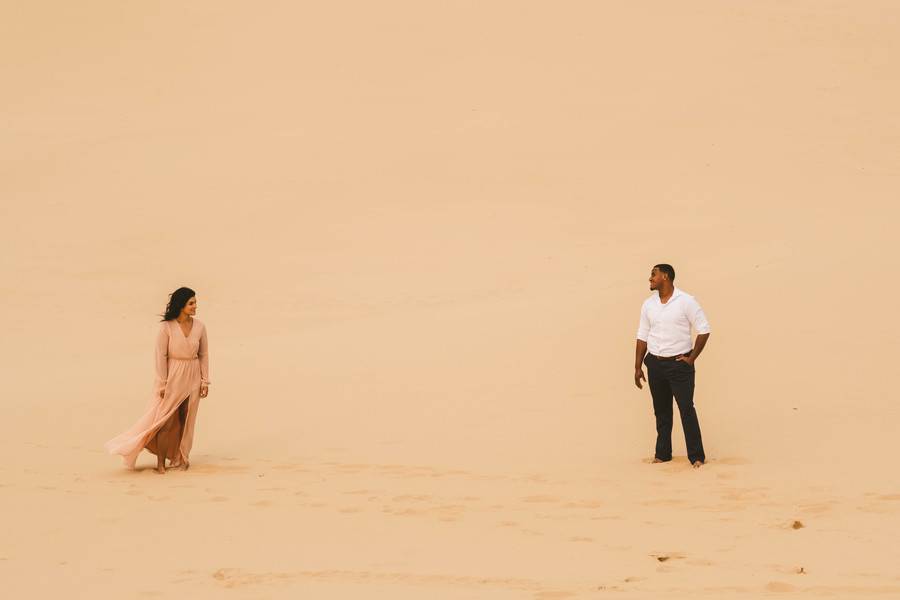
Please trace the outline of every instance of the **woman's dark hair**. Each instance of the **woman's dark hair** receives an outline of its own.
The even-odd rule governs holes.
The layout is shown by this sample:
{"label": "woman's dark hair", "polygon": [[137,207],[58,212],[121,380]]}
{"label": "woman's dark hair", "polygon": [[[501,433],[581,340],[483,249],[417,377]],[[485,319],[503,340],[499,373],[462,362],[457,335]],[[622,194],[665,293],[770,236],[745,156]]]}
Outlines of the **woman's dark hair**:
{"label": "woman's dark hair", "polygon": [[180,287],[171,294],[162,320],[167,321],[177,318],[181,313],[181,311],[190,299],[196,295],[195,291],[187,287]]}

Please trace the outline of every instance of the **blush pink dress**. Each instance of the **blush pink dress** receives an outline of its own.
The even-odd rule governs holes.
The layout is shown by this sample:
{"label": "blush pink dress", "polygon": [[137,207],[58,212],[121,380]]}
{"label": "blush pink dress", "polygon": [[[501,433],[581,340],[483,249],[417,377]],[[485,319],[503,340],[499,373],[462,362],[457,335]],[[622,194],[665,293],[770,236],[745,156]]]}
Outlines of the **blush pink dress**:
{"label": "blush pink dress", "polygon": [[157,455],[156,434],[170,418],[174,420],[167,446],[167,457],[173,467],[188,463],[199,402],[199,392],[201,384],[209,386],[207,330],[201,321],[194,319],[190,334],[186,336],[175,319],[161,323],[156,344],[156,378],[153,395],[143,416],[130,428],[104,445],[109,454],[120,454],[129,468],[134,468],[138,455],[145,449]]}

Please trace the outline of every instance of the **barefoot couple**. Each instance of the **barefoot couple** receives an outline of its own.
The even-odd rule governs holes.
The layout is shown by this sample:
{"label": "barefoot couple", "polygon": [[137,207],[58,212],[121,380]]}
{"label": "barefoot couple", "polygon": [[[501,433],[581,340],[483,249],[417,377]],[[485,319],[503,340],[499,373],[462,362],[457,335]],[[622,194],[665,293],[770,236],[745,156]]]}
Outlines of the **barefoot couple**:
{"label": "barefoot couple", "polygon": [[[649,382],[656,420],[657,437],[654,462],[666,462],[672,459],[673,395],[679,408],[689,460],[696,469],[706,462],[699,424],[693,401],[695,374],[694,362],[703,350],[709,336],[709,325],[703,311],[695,299],[674,286],[675,272],[670,264],[658,264],[650,271],[650,290],[657,292],[643,303],[637,336],[634,381],[640,389],[644,380]],[[171,294],[157,337],[155,354],[156,382],[153,396],[144,414],[132,427],[105,444],[109,453],[122,455],[126,465],[133,469],[138,456],[144,448],[157,456],[157,473],[165,473],[167,458],[171,468],[188,469],[199,399],[207,397],[209,384],[208,343],[205,325],[195,318],[197,303],[195,291],[183,286]],[[691,327],[697,332],[696,344],[692,344]],[[641,365],[647,364],[647,380]]]}

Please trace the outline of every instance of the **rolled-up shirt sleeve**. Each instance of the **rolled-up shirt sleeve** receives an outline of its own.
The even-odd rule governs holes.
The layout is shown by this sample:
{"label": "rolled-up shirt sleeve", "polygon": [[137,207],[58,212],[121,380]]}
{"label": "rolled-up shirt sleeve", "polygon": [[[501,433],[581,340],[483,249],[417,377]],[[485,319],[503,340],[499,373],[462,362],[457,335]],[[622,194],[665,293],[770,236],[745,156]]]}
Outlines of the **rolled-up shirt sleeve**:
{"label": "rolled-up shirt sleeve", "polygon": [[642,305],[639,324],[637,332],[637,339],[646,342],[650,331],[650,324],[647,312],[647,308],[646,303]]}
{"label": "rolled-up shirt sleeve", "polygon": [[691,298],[685,307],[686,315],[694,331],[699,335],[710,333],[710,326],[706,316],[701,306],[695,299]]}

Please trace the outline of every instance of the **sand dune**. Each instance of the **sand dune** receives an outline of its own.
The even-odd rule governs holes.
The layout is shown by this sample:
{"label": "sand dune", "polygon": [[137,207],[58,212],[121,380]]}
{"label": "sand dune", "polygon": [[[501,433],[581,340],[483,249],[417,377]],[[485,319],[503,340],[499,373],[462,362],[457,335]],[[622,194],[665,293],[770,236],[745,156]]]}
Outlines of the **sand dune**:
{"label": "sand dune", "polygon": [[[10,597],[371,598],[745,598],[784,594],[854,598],[899,596],[900,481],[893,459],[900,415],[890,381],[900,330],[888,307],[894,295],[900,158],[898,6],[891,2],[609,3],[220,3],[203,1],[180,5],[31,3],[1,9],[0,242],[4,435],[0,437],[0,576]],[[677,424],[673,463],[649,466],[654,436],[650,397],[630,383],[634,334],[649,267],[662,260],[676,265],[679,285],[702,301],[714,331],[698,367],[697,405],[710,464],[690,470]],[[102,452],[102,443],[134,420],[150,394],[155,320],[169,292],[183,284],[195,288],[210,338],[212,390],[200,409],[191,471],[157,476],[147,454],[133,473]]]}

